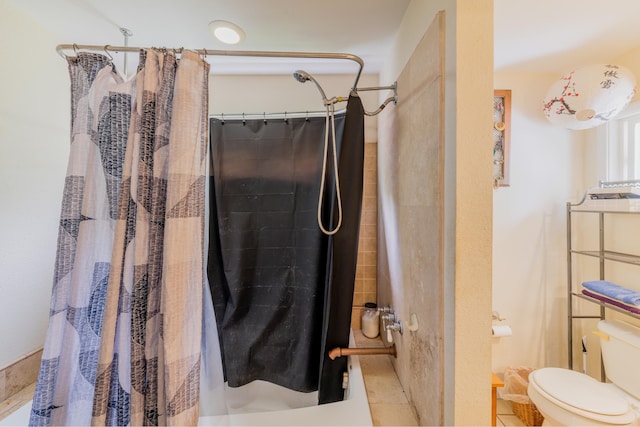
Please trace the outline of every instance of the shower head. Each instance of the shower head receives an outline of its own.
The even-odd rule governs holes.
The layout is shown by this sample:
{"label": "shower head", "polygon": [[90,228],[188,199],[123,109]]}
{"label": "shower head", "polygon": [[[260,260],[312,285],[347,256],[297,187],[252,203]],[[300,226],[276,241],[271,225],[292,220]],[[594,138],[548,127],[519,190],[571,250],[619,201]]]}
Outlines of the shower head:
{"label": "shower head", "polygon": [[310,74],[305,71],[301,70],[298,70],[293,73],[293,77],[298,81],[302,83],[304,83],[308,81],[312,81],[316,86],[321,94],[322,98],[325,103],[328,101],[325,94],[323,90],[317,81]]}
{"label": "shower head", "polygon": [[306,81],[311,80],[311,76],[306,72],[302,70],[298,70],[293,73],[293,77],[298,81],[301,83],[305,83]]}

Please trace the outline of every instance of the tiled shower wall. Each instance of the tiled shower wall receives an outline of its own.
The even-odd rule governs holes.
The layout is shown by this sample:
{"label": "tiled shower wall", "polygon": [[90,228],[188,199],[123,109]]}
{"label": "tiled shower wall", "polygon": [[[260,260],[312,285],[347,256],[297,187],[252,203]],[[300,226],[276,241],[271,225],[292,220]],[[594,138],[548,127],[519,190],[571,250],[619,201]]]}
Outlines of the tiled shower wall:
{"label": "tiled shower wall", "polygon": [[356,277],[355,283],[351,325],[353,329],[361,329],[361,316],[365,302],[377,302],[377,173],[377,143],[369,142],[365,144],[364,179],[363,198]]}
{"label": "tiled shower wall", "polygon": [[415,314],[420,325],[416,331],[393,335],[399,356],[392,361],[409,402],[415,406],[419,425],[445,426],[444,353],[444,215],[444,49],[445,12],[438,12],[397,78],[399,103],[394,108],[383,110],[378,119],[379,137],[378,141],[380,197],[379,255],[378,288],[380,301],[391,305],[402,321],[410,320],[410,314]]}

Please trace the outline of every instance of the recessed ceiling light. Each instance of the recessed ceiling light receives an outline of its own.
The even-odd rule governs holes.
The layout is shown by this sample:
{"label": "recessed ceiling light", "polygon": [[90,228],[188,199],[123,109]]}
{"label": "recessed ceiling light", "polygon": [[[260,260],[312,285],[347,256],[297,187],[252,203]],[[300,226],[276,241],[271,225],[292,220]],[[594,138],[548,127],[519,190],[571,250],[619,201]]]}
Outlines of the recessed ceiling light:
{"label": "recessed ceiling light", "polygon": [[216,20],[209,23],[209,30],[214,37],[220,41],[227,44],[236,44],[241,42],[245,38],[245,34],[243,30],[237,25],[231,22],[226,21],[222,20]]}

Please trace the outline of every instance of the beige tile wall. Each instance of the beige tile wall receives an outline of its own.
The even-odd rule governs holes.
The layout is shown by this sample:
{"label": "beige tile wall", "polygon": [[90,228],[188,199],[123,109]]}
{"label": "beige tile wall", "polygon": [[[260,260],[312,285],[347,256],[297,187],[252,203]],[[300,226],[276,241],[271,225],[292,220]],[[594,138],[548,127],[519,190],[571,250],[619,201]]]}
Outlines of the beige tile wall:
{"label": "beige tile wall", "polygon": [[7,366],[0,369],[0,402],[2,402],[36,381],[40,365],[42,353],[42,348],[26,355],[19,360]]}
{"label": "beige tile wall", "polygon": [[377,302],[377,182],[377,143],[370,142],[365,144],[364,180],[362,214],[361,220],[358,255],[351,324],[353,329],[361,329],[361,316],[365,302]]}
{"label": "beige tile wall", "polygon": [[418,331],[394,335],[398,355],[393,364],[408,400],[415,406],[420,425],[445,426],[444,353],[444,234],[444,130],[444,13],[440,12],[434,19],[398,77],[398,104],[390,109],[386,109],[378,116],[379,196],[379,226],[378,289],[380,302],[391,305],[401,321],[408,321],[412,313],[417,316],[419,327]]}

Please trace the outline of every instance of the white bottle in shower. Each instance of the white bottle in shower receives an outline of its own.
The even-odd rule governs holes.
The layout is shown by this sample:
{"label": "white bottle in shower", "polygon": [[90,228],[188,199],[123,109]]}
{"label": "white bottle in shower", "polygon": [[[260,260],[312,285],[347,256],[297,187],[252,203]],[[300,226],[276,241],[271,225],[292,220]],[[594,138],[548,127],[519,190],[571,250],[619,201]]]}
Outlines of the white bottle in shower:
{"label": "white bottle in shower", "polygon": [[376,338],[379,334],[379,314],[376,303],[371,302],[365,303],[365,308],[362,314],[361,327],[363,335],[369,338]]}

